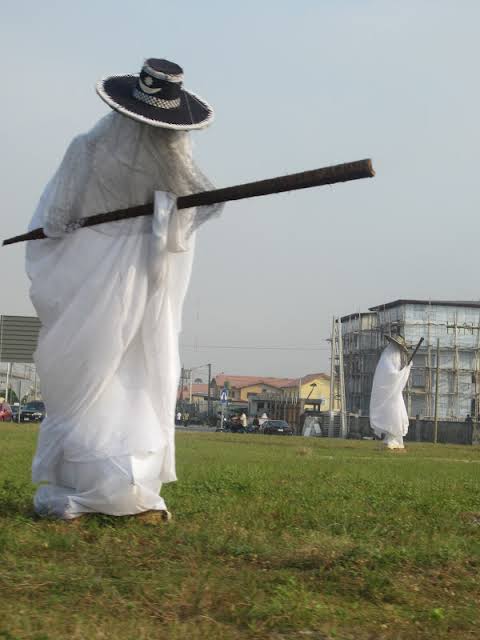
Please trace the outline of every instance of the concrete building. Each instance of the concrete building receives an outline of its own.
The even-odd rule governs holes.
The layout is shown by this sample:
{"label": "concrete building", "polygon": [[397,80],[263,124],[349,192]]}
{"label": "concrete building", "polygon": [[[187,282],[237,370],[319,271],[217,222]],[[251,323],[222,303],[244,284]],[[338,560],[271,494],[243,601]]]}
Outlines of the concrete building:
{"label": "concrete building", "polygon": [[305,409],[309,408],[308,400],[315,401],[316,406],[321,406],[321,411],[328,411],[330,408],[329,403],[330,377],[324,373],[314,373],[303,376],[302,378],[293,380],[289,383],[282,386],[283,397],[293,400],[305,400]]}
{"label": "concrete building", "polygon": [[323,373],[317,373],[307,374],[299,378],[284,378],[249,376],[229,375],[223,373],[217,375],[212,381],[212,397],[217,400],[225,385],[229,391],[229,407],[244,406],[248,403],[248,412],[250,416],[260,415],[265,412],[271,418],[285,419],[295,426],[299,427],[301,415],[307,412],[329,411],[329,399],[330,377]]}
{"label": "concrete building", "polygon": [[256,397],[261,394],[268,394],[275,395],[279,394],[282,386],[291,382],[292,378],[283,378],[241,375],[220,373],[212,379],[212,393],[214,398],[220,398],[221,391],[226,386],[229,390],[229,400],[247,402],[252,398]]}
{"label": "concrete building", "polygon": [[433,417],[435,413],[436,361],[437,340],[439,341],[438,418],[462,420],[469,414],[478,419],[480,387],[480,302],[449,301],[398,300],[371,308],[366,313],[355,313],[341,318],[345,383],[346,410],[368,416],[370,396],[374,371],[382,350],[385,346],[384,334],[402,334],[410,345],[415,345],[422,336],[425,340],[413,361],[412,372],[405,393],[407,409],[410,416]]}
{"label": "concrete building", "polygon": [[228,375],[222,373],[212,378],[212,398],[219,398],[221,390],[225,385],[229,390],[229,400],[247,402],[260,397],[277,398],[296,401],[300,399],[316,401],[316,405],[322,400],[322,410],[329,410],[329,390],[330,380],[329,376],[323,373],[317,373],[307,374],[299,378],[286,378]]}

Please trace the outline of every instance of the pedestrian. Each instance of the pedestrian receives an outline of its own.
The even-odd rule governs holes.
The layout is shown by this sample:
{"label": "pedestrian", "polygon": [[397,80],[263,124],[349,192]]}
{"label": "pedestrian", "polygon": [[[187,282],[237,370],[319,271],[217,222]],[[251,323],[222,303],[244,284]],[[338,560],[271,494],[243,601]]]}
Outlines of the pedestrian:
{"label": "pedestrian", "polygon": [[376,368],[373,381],[370,403],[370,424],[375,433],[379,437],[383,436],[386,447],[391,450],[404,450],[403,437],[408,433],[409,420],[403,396],[403,390],[407,383],[412,363],[403,366],[402,362],[408,355],[408,348],[404,339],[401,335],[395,336],[384,335],[388,343],[382,354]]}
{"label": "pedestrian", "polygon": [[240,421],[242,428],[246,429],[248,425],[248,420],[247,416],[245,412],[242,412],[241,416],[240,417]]}
{"label": "pedestrian", "polygon": [[177,411],[176,416],[176,424],[179,425],[181,424],[182,420],[182,413],[179,411]]}
{"label": "pedestrian", "polygon": [[[46,239],[28,242],[26,262],[32,300],[42,325],[35,359],[48,416],[42,423],[32,471],[34,483],[41,483],[34,498],[35,510],[41,515],[70,519],[92,511],[118,516],[152,511],[160,520],[169,516],[160,492],[161,484],[175,480],[174,425],[177,387],[180,374],[178,339],[183,302],[191,273],[196,229],[219,210],[218,206],[176,210],[176,197],[213,188],[193,160],[189,131],[209,125],[214,113],[206,102],[183,88],[183,69],[171,61],[148,58],[138,74],[113,75],[97,83],[97,94],[113,109],[88,132],[73,139],[57,171],[45,189],[29,228],[43,227]],[[153,218],[144,216],[78,229],[79,218],[153,202]],[[68,84],[76,81],[73,75],[57,78],[67,117],[76,103],[68,98]],[[131,396],[136,397],[134,422],[131,418]]]}
{"label": "pedestrian", "polygon": [[1,396],[3,397],[0,397],[0,421],[8,421],[11,419],[12,415],[12,411],[11,407],[6,401],[5,397]]}
{"label": "pedestrian", "polygon": [[190,416],[189,412],[187,411],[186,410],[183,414],[183,426],[186,427],[187,427],[189,422]]}

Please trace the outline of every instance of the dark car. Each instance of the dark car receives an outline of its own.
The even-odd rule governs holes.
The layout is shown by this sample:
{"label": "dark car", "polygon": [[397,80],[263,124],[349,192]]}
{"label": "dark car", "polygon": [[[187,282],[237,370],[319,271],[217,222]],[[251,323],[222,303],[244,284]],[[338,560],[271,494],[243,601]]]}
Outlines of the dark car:
{"label": "dark car", "polygon": [[[45,406],[43,402],[39,401],[33,401],[21,406],[20,413],[20,422],[40,422],[44,419],[45,415]],[[19,408],[18,406],[12,406],[12,416],[11,420],[18,422],[19,418],[18,414]]]}
{"label": "dark car", "polygon": [[291,426],[287,422],[283,420],[268,420],[263,423],[262,428],[263,433],[273,435],[293,435],[293,430]]}

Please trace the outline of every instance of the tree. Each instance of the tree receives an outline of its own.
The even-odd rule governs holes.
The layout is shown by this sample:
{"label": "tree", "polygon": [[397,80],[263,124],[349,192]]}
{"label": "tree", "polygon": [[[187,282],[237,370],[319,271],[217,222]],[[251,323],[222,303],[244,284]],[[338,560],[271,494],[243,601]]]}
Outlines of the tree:
{"label": "tree", "polygon": [[13,389],[9,388],[8,391],[8,397],[5,390],[0,390],[0,395],[6,399],[6,402],[10,404],[19,402],[18,401],[18,397],[16,393]]}

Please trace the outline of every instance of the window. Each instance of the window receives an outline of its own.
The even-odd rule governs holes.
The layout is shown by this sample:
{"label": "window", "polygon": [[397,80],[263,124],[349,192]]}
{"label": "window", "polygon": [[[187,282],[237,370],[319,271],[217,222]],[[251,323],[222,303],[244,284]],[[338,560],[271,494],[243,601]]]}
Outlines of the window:
{"label": "window", "polygon": [[425,367],[426,361],[426,355],[424,354],[416,354],[413,361],[413,366],[414,368],[419,367]]}
{"label": "window", "polygon": [[419,416],[425,415],[425,398],[422,396],[411,396],[411,415],[414,416],[420,415]]}
{"label": "window", "polygon": [[455,333],[459,336],[470,335],[474,335],[474,333],[478,332],[478,326],[473,325],[473,323],[465,323],[463,324],[447,324],[447,334],[455,334]]}
{"label": "window", "polygon": [[412,369],[412,375],[411,377],[412,387],[419,387],[424,388],[425,386],[425,378],[426,378],[424,369]]}

